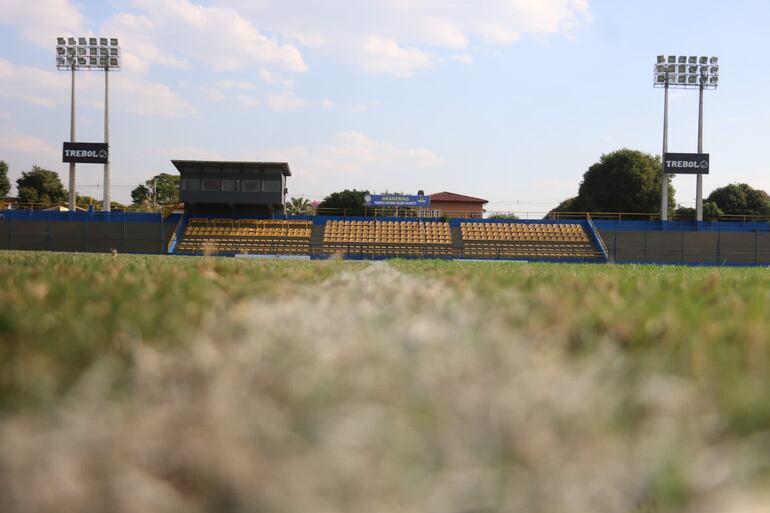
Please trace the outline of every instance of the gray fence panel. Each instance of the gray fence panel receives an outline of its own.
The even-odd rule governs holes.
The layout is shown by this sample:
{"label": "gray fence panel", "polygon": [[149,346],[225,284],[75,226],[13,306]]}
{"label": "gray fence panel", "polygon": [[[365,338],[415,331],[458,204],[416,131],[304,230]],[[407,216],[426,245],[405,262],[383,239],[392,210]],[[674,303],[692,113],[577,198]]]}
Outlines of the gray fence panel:
{"label": "gray fence panel", "polygon": [[683,263],[701,263],[716,264],[719,241],[719,232],[682,232],[684,250]]}
{"label": "gray fence panel", "polygon": [[15,250],[32,251],[44,251],[48,249],[48,237],[32,236],[25,236],[14,237],[11,242],[9,249]]}
{"label": "gray fence panel", "polygon": [[641,262],[646,260],[646,249],[645,232],[616,231],[614,239],[614,254],[616,262]]}
{"label": "gray fence panel", "polygon": [[646,261],[651,262],[682,263],[683,259],[683,245],[682,232],[674,232],[660,231],[658,232],[646,232],[647,236],[647,252]]}
{"label": "gray fence panel", "polygon": [[764,264],[770,264],[770,233],[764,232],[757,232],[757,263]]}
{"label": "gray fence panel", "polygon": [[731,264],[754,264],[756,260],[755,250],[757,241],[756,233],[721,232],[719,257],[720,263]]}
{"label": "gray fence panel", "polygon": [[160,224],[156,223],[125,223],[125,235],[127,239],[150,239],[154,238],[156,241],[160,241]]}

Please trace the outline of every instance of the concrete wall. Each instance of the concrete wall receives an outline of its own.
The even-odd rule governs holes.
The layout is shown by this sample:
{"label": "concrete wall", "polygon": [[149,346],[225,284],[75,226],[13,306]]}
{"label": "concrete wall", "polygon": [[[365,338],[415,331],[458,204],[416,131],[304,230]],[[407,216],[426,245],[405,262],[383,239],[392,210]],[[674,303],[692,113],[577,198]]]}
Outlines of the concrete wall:
{"label": "concrete wall", "polygon": [[451,202],[433,201],[432,199],[429,210],[438,210],[448,217],[468,218],[470,217],[481,218],[483,211],[483,205],[478,203],[468,202]]}
{"label": "concrete wall", "polygon": [[143,222],[60,221],[9,219],[0,219],[0,249],[87,252],[110,252],[114,249],[121,253],[164,254],[176,223]]}
{"label": "concrete wall", "polygon": [[652,262],[690,264],[695,263],[718,264],[770,264],[770,233],[758,231],[748,232],[692,231],[649,231],[599,230],[610,256],[617,262]]}

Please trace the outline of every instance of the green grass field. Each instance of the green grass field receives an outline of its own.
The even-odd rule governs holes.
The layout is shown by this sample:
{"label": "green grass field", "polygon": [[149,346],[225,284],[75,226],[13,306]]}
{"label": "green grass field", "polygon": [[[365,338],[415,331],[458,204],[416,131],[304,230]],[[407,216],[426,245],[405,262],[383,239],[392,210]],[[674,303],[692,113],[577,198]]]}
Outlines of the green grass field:
{"label": "green grass field", "polygon": [[770,481],[770,270],[755,269],[391,261],[387,263],[246,261],[226,259],[0,252],[0,512],[56,511],[481,512],[768,512]]}

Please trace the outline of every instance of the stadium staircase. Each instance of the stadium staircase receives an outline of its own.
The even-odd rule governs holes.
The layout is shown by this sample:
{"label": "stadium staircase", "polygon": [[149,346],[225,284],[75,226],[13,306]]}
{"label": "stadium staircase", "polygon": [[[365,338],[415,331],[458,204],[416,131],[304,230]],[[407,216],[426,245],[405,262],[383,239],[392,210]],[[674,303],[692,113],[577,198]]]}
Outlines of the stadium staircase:
{"label": "stadium staircase", "polygon": [[174,252],[183,255],[199,255],[203,254],[220,255],[250,254],[259,255],[277,255],[310,256],[311,230],[311,221],[300,220],[216,219],[190,218],[181,238],[177,243]]}
{"label": "stadium staircase", "polygon": [[462,237],[462,232],[460,226],[452,226],[451,229],[452,246],[457,254],[461,254],[463,247],[464,247]]}

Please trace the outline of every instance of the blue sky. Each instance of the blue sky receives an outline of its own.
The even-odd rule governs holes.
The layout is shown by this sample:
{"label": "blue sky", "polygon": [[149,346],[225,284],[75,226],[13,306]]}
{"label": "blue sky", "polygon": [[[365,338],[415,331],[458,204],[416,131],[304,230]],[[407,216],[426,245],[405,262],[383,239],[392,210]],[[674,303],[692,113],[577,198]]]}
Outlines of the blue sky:
{"label": "blue sky", "polygon": [[[656,54],[666,53],[720,56],[722,79],[719,90],[706,92],[705,149],[712,154],[712,174],[704,178],[704,192],[732,182],[745,182],[770,191],[770,154],[764,150],[766,127],[770,114],[770,68],[758,64],[768,49],[769,3],[760,1],[488,0],[484,2],[420,0],[325,1],[291,0],[121,0],[98,2],[0,0],[0,157],[9,163],[13,180],[35,163],[57,171],[66,179],[66,166],[60,162],[60,145],[69,135],[68,73],[55,71],[53,55],[56,35],[99,35],[120,37],[125,69],[111,76],[111,130],[114,200],[128,202],[131,188],[159,172],[173,172],[170,158],[288,161],[293,171],[288,194],[316,199],[342,188],[432,193],[446,190],[490,199],[489,210],[544,212],[575,193],[584,171],[603,154],[625,146],[659,154],[662,135],[662,91],[652,88],[652,68]],[[81,71],[78,75],[78,140],[99,142],[103,136],[102,73]],[[695,151],[697,140],[697,91],[672,92],[670,150]],[[101,166],[80,165],[78,192],[101,198]],[[693,207],[695,177],[677,177],[677,202]]]}

